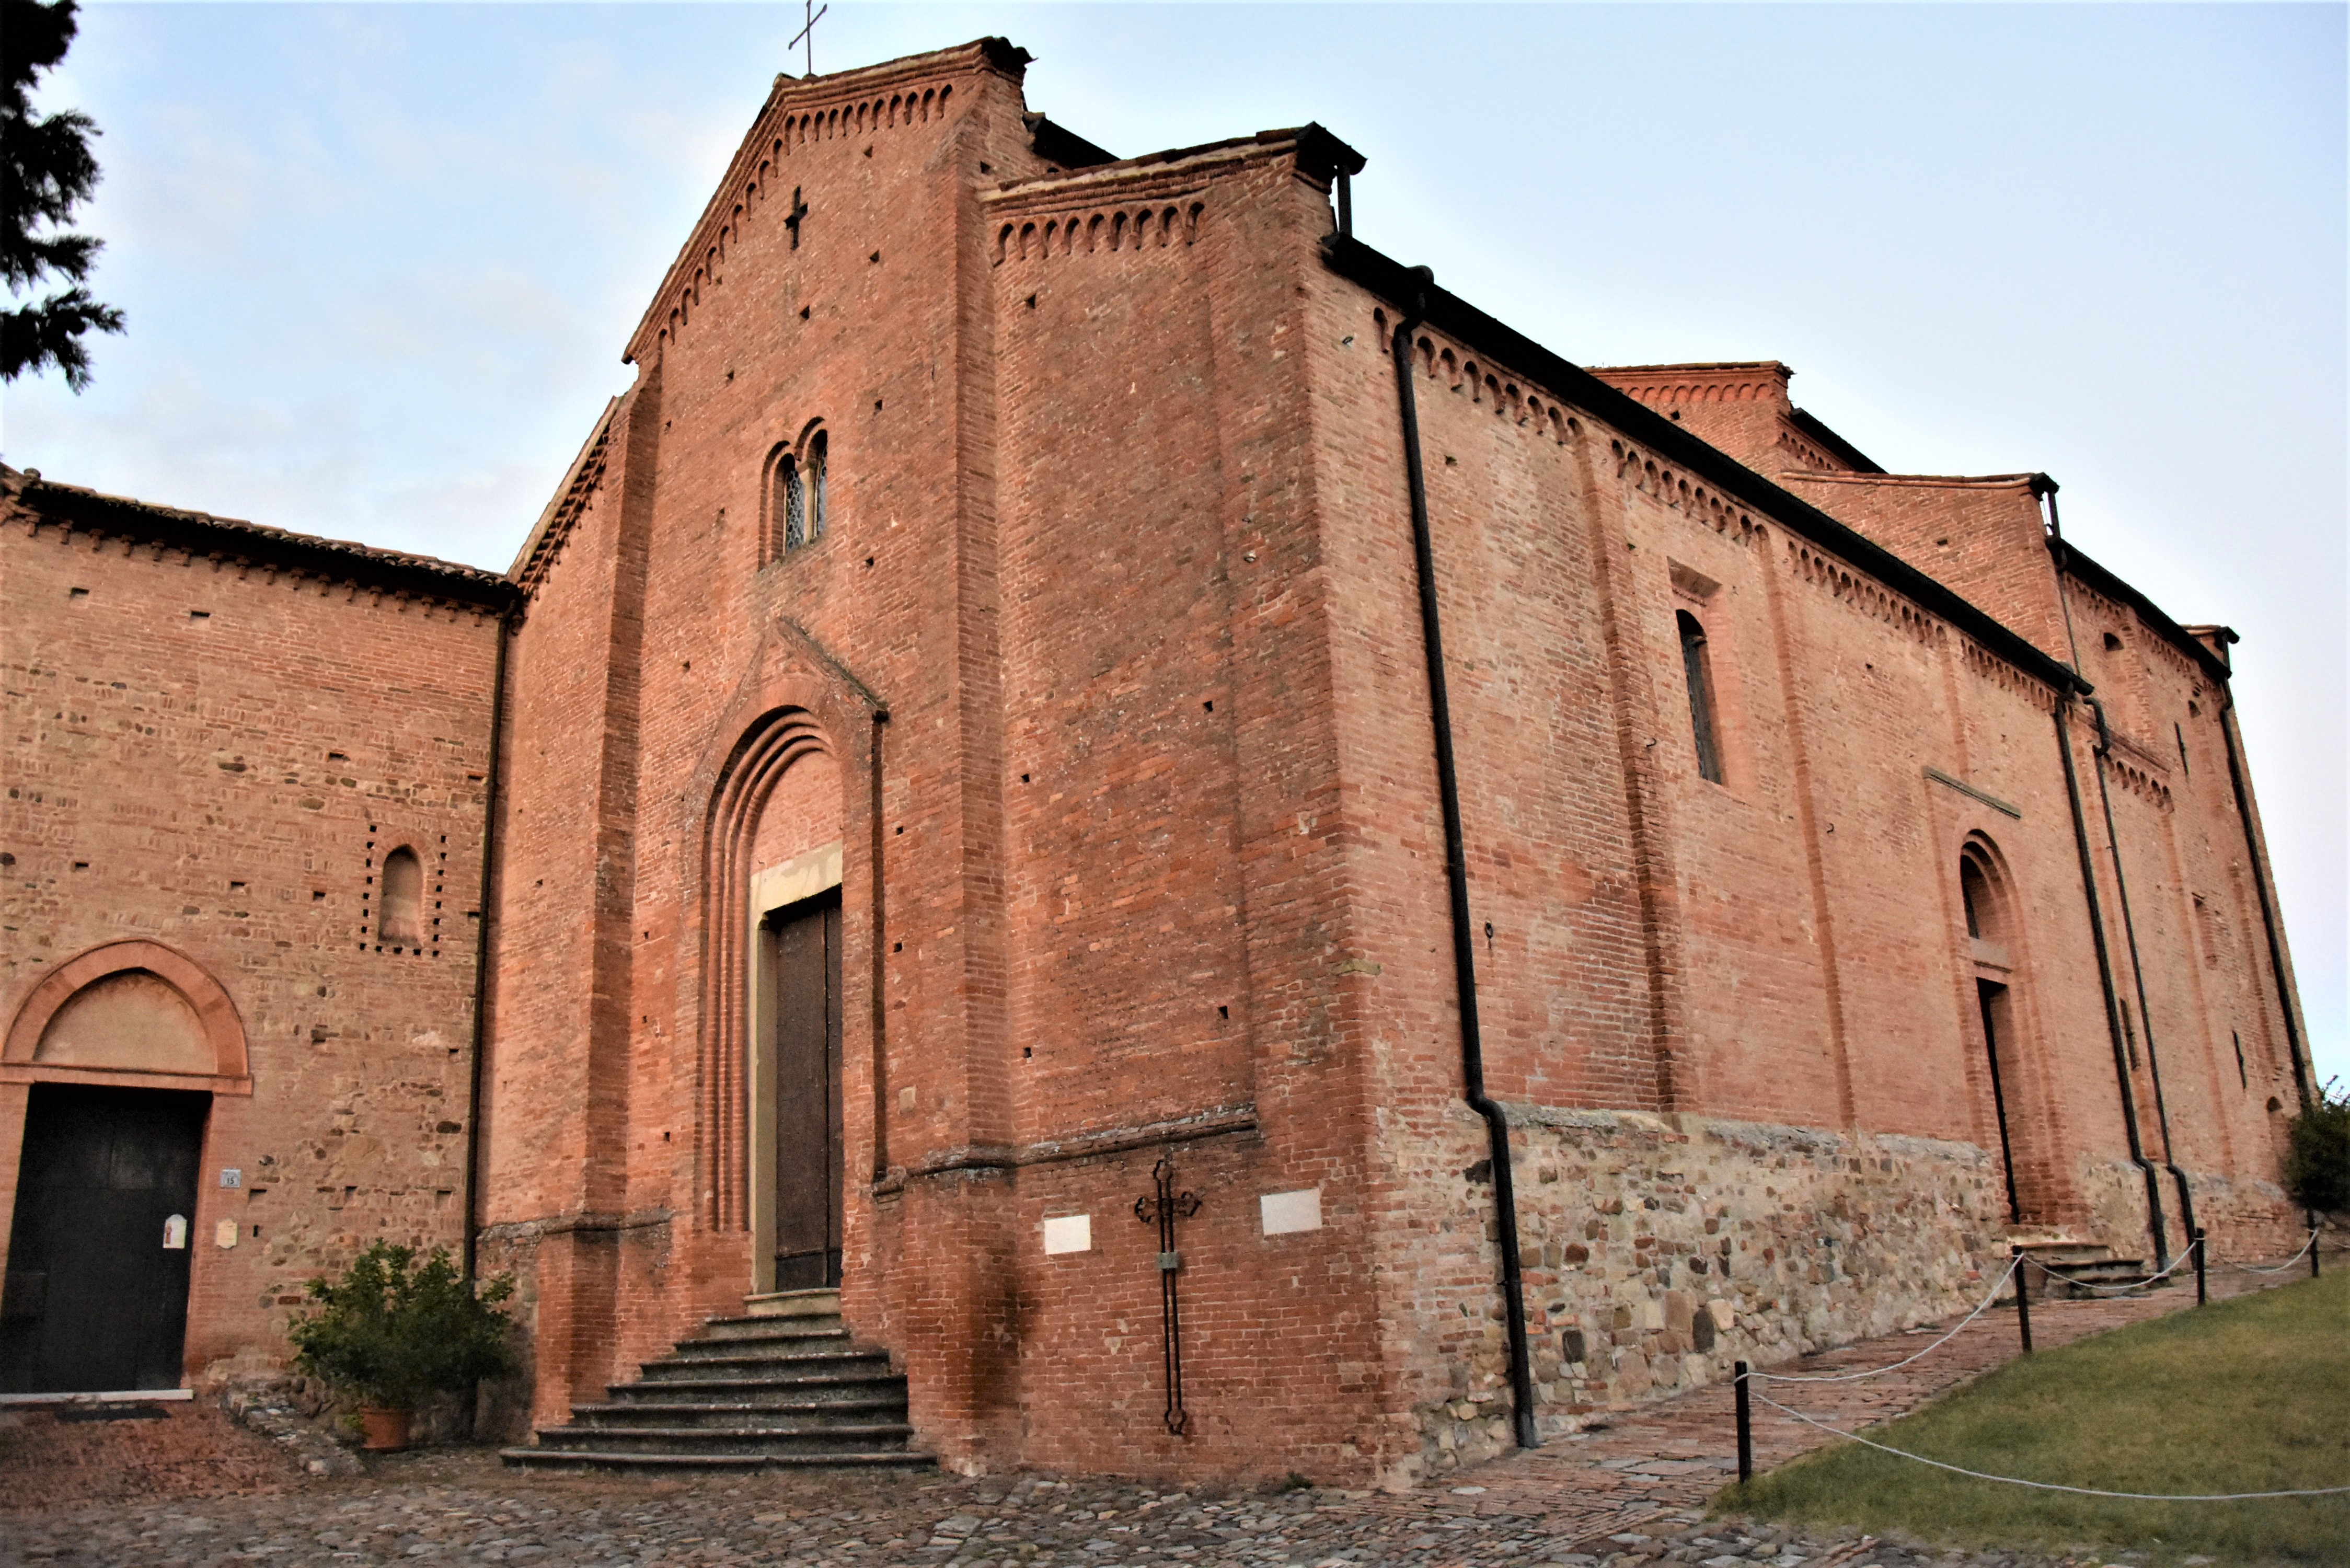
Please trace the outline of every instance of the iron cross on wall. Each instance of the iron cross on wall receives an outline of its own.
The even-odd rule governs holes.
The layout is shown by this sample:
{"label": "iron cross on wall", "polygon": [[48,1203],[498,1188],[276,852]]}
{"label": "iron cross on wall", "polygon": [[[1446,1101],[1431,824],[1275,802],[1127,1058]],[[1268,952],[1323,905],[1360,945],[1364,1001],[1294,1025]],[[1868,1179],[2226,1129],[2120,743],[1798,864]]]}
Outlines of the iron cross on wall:
{"label": "iron cross on wall", "polygon": [[1188,1417],[1183,1405],[1178,1281],[1180,1260],[1175,1230],[1177,1219],[1194,1216],[1202,1203],[1196,1192],[1175,1190],[1175,1168],[1170,1155],[1161,1157],[1153,1168],[1155,1193],[1138,1199],[1133,1209],[1139,1220],[1158,1226],[1159,1246],[1157,1263],[1160,1283],[1162,1316],[1162,1360],[1166,1392],[1165,1424],[1171,1435],[1187,1436]]}

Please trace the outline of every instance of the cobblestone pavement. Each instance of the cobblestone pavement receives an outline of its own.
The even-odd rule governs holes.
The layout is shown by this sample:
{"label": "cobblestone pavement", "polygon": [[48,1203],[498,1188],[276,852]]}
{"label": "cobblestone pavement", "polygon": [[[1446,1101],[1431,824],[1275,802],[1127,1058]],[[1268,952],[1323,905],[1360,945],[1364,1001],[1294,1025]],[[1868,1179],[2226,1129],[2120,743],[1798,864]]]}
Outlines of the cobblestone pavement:
{"label": "cobblestone pavement", "polygon": [[[1482,1568],[1555,1563],[1576,1568],[1638,1568],[1649,1561],[1791,1568],[2002,1568],[2099,1560],[1942,1552],[1872,1541],[1825,1539],[1702,1514],[1705,1501],[1734,1470],[1730,1392],[1717,1386],[1620,1415],[1611,1426],[1398,1494],[1310,1488],[1281,1492],[1023,1476],[967,1480],[930,1472],[786,1474],[680,1481],[527,1475],[503,1469],[486,1448],[434,1450],[373,1460],[363,1477],[307,1476],[290,1457],[267,1475],[238,1447],[208,1477],[182,1452],[172,1467],[148,1466],[145,1486],[25,1488],[26,1477],[65,1464],[103,1465],[139,1446],[132,1426],[161,1442],[156,1422],[120,1423],[121,1438],[81,1438],[78,1453],[26,1441],[40,1429],[26,1420],[0,1435],[0,1565],[47,1563],[173,1568],[235,1563],[329,1565],[448,1562],[562,1565],[850,1564],[857,1568],[1046,1568],[1224,1564],[1259,1568]],[[1774,1396],[1841,1426],[1883,1419],[2012,1355],[2016,1343],[2012,1312],[1986,1314],[1919,1366],[1862,1384],[1774,1385]],[[2045,1347],[2192,1304],[2192,1288],[2135,1300],[2044,1303],[2033,1309],[2034,1343]],[[1869,1342],[1777,1369],[1807,1374],[1886,1365],[1929,1342],[1928,1330]],[[1756,1421],[1757,1464],[1774,1465],[1827,1440],[1814,1430],[1776,1417]],[[74,1490],[106,1501],[62,1502]],[[192,1498],[208,1483],[227,1495]]]}

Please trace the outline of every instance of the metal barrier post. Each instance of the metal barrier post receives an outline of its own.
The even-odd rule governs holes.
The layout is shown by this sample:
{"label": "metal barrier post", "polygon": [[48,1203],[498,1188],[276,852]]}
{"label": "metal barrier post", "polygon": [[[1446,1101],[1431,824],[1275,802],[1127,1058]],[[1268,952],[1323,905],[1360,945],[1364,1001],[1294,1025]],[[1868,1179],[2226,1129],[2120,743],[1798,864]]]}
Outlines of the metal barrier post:
{"label": "metal barrier post", "polygon": [[1748,1381],[1749,1366],[1743,1360],[1734,1362],[1735,1409],[1738,1473],[1741,1484],[1751,1481],[1753,1471],[1752,1445],[1751,1409]]}
{"label": "metal barrier post", "polygon": [[2191,1241],[2194,1250],[2195,1272],[2199,1307],[2209,1303],[2206,1262],[2206,1232],[2199,1226],[2193,1231]]}
{"label": "metal barrier post", "polygon": [[2314,1211],[2308,1214],[2311,1231],[2311,1238],[2309,1251],[2312,1278],[2320,1277],[2320,1252],[2321,1227],[2315,1215]]}
{"label": "metal barrier post", "polygon": [[2011,1257],[2016,1262],[2013,1272],[2022,1351],[2027,1355],[2033,1351],[2033,1345],[2028,1301],[2028,1280],[2023,1249],[2019,1245],[2011,1245]]}

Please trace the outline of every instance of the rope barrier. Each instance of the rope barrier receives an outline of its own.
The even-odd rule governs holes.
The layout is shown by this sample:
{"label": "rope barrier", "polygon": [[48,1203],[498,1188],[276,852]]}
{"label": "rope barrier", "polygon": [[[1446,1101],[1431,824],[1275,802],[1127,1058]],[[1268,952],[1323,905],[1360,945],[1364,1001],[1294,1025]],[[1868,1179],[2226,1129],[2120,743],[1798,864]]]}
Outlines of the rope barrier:
{"label": "rope barrier", "polygon": [[1782,1375],[1751,1370],[1746,1376],[1754,1379],[1783,1382],[1834,1383],[1859,1381],[1883,1375],[1910,1365],[1942,1346],[1994,1303],[2011,1278],[2014,1276],[2024,1260],[2017,1257],[1993,1283],[1991,1292],[1979,1305],[1939,1338],[1913,1355],[1888,1366],[1872,1370],[1844,1374],[1824,1375]]}
{"label": "rope barrier", "polygon": [[2264,1267],[2243,1262],[2224,1263],[2223,1266],[2261,1274],[2273,1274],[2282,1273],[2291,1269],[2305,1256],[2319,1239],[2320,1231],[2313,1228],[2303,1247],[2282,1263],[2274,1267]]}
{"label": "rope barrier", "polygon": [[2268,1491],[2237,1494],[2145,1494],[2081,1487],[1988,1474],[1892,1448],[1828,1425],[1757,1392],[1752,1397],[1779,1411],[1822,1430],[1877,1450],[1970,1478],[2038,1490],[2127,1501],[2230,1501],[2350,1494],[2350,1486]]}
{"label": "rope barrier", "polygon": [[[2012,1280],[2022,1351],[2028,1355],[2033,1348],[2023,1265],[2028,1260],[2047,1277],[2078,1288],[2112,1294],[2147,1290],[2190,1262],[2195,1264],[2198,1306],[2207,1303],[2208,1241],[2202,1231],[2195,1230],[2189,1246],[2158,1273],[2121,1286],[2100,1286],[2063,1274],[2017,1247],[2012,1249],[2011,1261],[1981,1302],[1939,1338],[1899,1361],[1877,1368],[1830,1374],[1774,1374],[1754,1369],[1742,1360],[1735,1363],[1733,1382],[1740,1483],[1753,1478],[1750,1387],[1759,1382],[1851,1383],[1884,1376],[1915,1364],[1947,1345],[1999,1300],[2002,1293]],[[1828,1433],[1895,1455],[1971,1478],[2058,1491],[2137,1501],[2243,1501],[2292,1496],[2322,1496],[2350,1492],[2350,1486],[2291,1491],[2177,1496],[2118,1492],[1990,1475],[1896,1449],[1823,1423],[1757,1392],[1753,1395],[1772,1407]],[[2316,1271],[2314,1249],[2322,1232],[2314,1225],[2308,1241],[2295,1256],[2274,1267],[2242,1264],[2229,1265],[2262,1274],[2278,1275],[2293,1268],[2302,1256],[2311,1256],[2313,1275]]]}

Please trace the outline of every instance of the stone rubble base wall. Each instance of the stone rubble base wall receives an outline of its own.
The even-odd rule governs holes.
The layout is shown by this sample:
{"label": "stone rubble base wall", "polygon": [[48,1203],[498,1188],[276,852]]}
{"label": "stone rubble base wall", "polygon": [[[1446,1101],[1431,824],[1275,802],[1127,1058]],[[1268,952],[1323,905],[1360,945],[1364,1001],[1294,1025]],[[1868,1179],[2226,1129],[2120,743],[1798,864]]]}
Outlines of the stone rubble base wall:
{"label": "stone rubble base wall", "polygon": [[[1539,1427],[1544,1437],[1564,1434],[1643,1399],[1730,1377],[1735,1359],[1769,1366],[1811,1351],[1936,1321],[1971,1307],[1988,1289],[2006,1251],[2002,1192],[1994,1158],[1974,1146],[1946,1141],[1629,1113],[1572,1111],[1519,1105],[1508,1106]],[[1504,1322],[1498,1286],[1474,1335],[1446,1342],[1454,1397],[1418,1407],[1425,1470],[1446,1470],[1496,1456],[1512,1442]],[[1428,1155],[1451,1171],[1461,1230],[1483,1227],[1485,1262],[1498,1280],[1499,1256],[1491,1183],[1458,1178],[1486,1156],[1482,1126],[1462,1109]]]}

